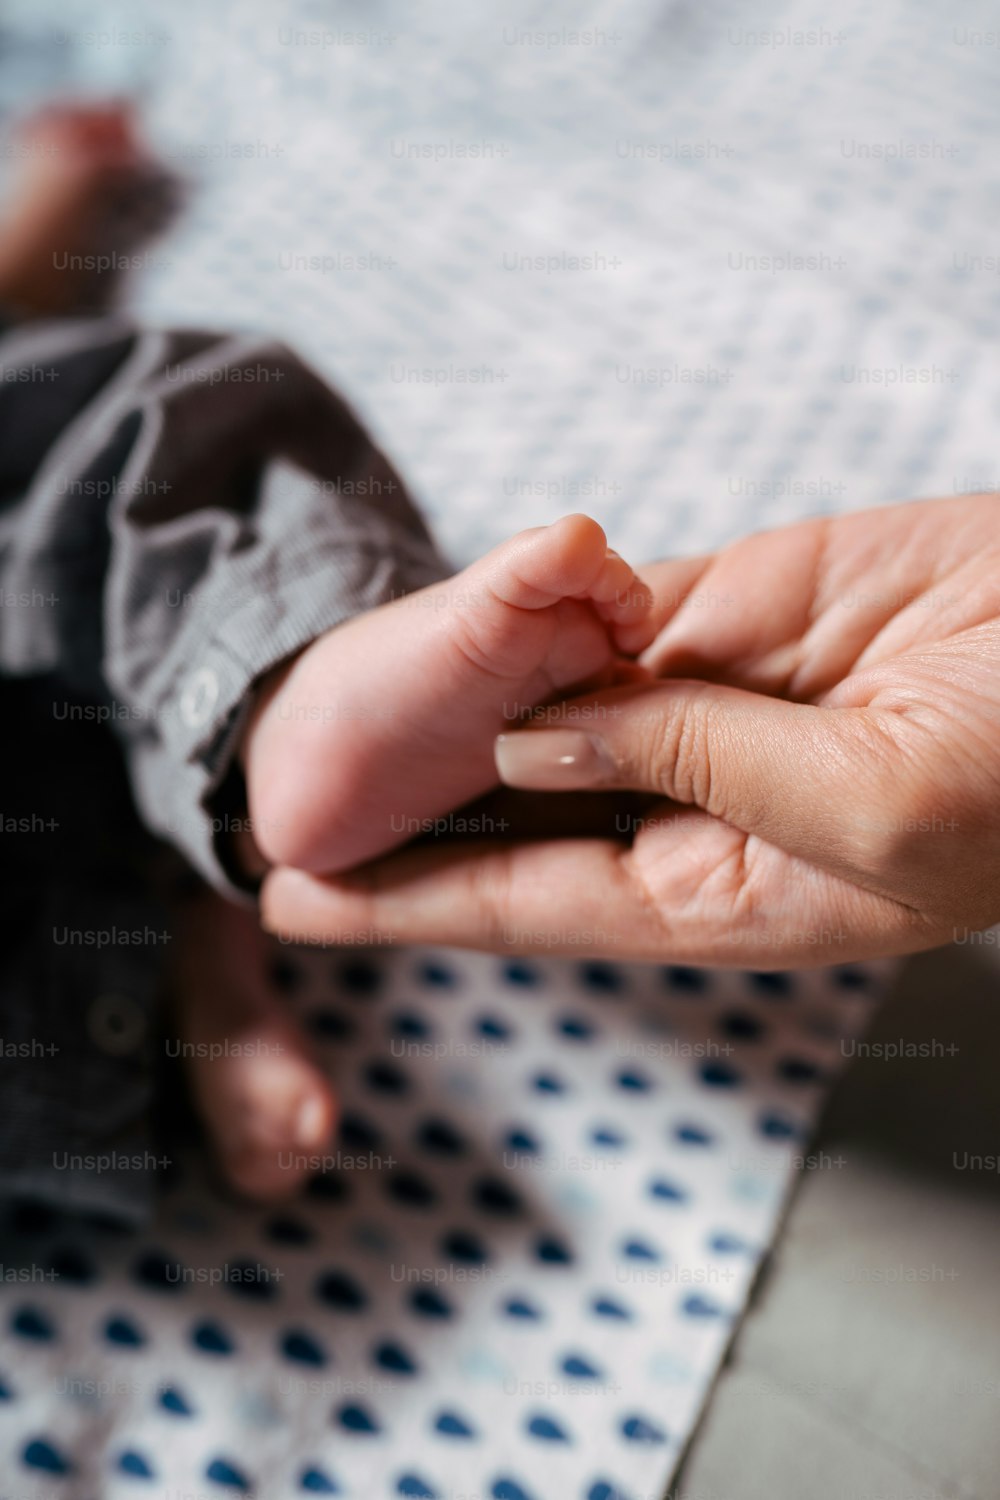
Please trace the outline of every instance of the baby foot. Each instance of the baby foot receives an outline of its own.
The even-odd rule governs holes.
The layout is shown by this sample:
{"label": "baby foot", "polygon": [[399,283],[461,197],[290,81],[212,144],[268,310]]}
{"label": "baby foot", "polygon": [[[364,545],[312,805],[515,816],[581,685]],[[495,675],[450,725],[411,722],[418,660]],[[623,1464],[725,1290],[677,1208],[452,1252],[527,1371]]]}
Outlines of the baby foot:
{"label": "baby foot", "polygon": [[104,308],[112,299],[130,250],[166,223],[175,189],[170,177],[143,148],[127,105],[112,103],[104,105],[53,105],[23,122],[10,149],[17,162],[17,175],[0,224],[0,298],[7,312],[24,319],[72,314]]}
{"label": "baby foot", "polygon": [[273,945],[260,929],[255,913],[234,905],[210,890],[185,897],[177,916],[177,950],[170,982],[170,1003],[174,1032],[172,1052],[185,1058],[188,1086],[223,1178],[239,1193],[259,1200],[274,1200],[294,1194],[307,1174],[309,1160],[328,1149],[337,1113],[329,1084],[310,1055],[309,1042],[288,1009],[286,998],[271,981]]}
{"label": "baby foot", "polygon": [[263,854],[272,861],[316,872],[333,872],[354,866],[433,828],[435,821],[496,785],[493,739],[544,703],[574,689],[613,681],[624,648],[634,653],[648,644],[647,618],[652,596],[627,563],[609,549],[600,525],[579,514],[517,535],[449,581],[398,599],[329,631],[276,676],[262,694],[245,743],[244,756],[251,816]]}

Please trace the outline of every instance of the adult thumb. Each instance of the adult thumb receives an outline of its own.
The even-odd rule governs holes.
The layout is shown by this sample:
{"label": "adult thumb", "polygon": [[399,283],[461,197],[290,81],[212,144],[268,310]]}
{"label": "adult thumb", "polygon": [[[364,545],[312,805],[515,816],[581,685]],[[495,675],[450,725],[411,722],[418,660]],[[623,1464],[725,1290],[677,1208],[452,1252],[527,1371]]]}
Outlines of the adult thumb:
{"label": "adult thumb", "polygon": [[892,841],[879,839],[879,829],[891,834],[894,809],[902,815],[915,791],[911,780],[918,773],[908,749],[906,721],[900,716],[863,707],[839,708],[797,704],[730,687],[680,679],[627,686],[540,711],[532,726],[497,737],[495,755],[499,778],[510,787],[548,791],[619,788],[658,794],[680,804],[697,807],[733,826],[839,875],[871,874]]}

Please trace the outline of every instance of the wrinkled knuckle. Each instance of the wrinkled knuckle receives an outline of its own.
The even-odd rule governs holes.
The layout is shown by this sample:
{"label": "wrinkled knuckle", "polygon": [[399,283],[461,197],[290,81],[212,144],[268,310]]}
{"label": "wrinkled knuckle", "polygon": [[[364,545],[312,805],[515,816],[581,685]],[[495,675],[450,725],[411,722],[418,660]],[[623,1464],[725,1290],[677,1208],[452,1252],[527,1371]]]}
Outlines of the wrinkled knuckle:
{"label": "wrinkled knuckle", "polygon": [[710,810],[713,780],[708,706],[705,700],[696,698],[684,704],[682,711],[669,717],[662,730],[656,752],[653,785],[676,801]]}

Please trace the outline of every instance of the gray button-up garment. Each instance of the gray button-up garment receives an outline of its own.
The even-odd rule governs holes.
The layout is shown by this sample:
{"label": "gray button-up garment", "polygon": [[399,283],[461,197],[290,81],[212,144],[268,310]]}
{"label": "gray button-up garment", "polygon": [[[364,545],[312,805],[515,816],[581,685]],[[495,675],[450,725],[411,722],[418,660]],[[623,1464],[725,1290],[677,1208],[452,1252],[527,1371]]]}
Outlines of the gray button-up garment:
{"label": "gray button-up garment", "polygon": [[443,576],[447,570],[398,478],[342,402],[282,344],[254,337],[139,329],[116,319],[15,327],[0,337],[0,764],[0,1191],[136,1219],[148,1206],[156,1159],[147,1131],[157,1007],[172,932],[156,893],[171,862],[162,840],[218,888],[239,896],[226,871],[218,831],[239,808],[241,787],[232,762],[255,679],[323,631],[357,613]]}

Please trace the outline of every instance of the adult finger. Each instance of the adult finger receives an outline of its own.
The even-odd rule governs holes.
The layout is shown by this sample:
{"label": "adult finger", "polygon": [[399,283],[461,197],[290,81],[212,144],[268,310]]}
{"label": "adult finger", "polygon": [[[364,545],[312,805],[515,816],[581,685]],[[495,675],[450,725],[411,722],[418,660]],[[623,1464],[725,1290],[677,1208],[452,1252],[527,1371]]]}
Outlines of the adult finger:
{"label": "adult finger", "polygon": [[506,845],[492,843],[407,850],[351,874],[327,879],[285,869],[273,870],[263,886],[262,914],[265,925],[293,941],[315,944],[439,944],[513,955],[526,953],[763,968],[842,963],[856,958],[911,951],[942,941],[907,907],[814,870],[698,812],[673,810],[668,808],[659,827],[652,818],[634,847],[598,840],[562,840]]}
{"label": "adult finger", "polygon": [[[289,940],[312,945],[387,945],[416,942],[435,943],[513,953],[543,946],[554,952],[604,952],[626,942],[632,951],[656,947],[657,929],[636,907],[630,874],[621,859],[625,846],[608,839],[558,839],[526,842],[478,841],[409,848],[346,874],[322,878],[282,867],[270,873],[261,890],[262,925]],[[618,916],[613,936],[603,918],[612,907]]]}

